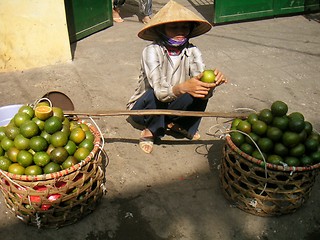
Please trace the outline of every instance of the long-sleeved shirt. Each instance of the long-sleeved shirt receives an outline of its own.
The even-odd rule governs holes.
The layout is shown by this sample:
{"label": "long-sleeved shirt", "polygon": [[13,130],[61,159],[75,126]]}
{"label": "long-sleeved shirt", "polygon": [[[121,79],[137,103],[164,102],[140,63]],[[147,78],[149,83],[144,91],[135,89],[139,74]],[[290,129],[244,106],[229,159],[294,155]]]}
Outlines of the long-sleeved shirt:
{"label": "long-sleeved shirt", "polygon": [[136,101],[148,90],[152,88],[158,100],[164,102],[171,102],[177,98],[172,91],[173,86],[186,81],[192,77],[196,76],[203,72],[205,67],[200,50],[195,46],[191,44],[184,48],[174,61],[170,58],[167,50],[163,45],[154,42],[146,47],[142,52],[141,67],[138,83],[134,93],[127,104],[127,108],[131,109]]}

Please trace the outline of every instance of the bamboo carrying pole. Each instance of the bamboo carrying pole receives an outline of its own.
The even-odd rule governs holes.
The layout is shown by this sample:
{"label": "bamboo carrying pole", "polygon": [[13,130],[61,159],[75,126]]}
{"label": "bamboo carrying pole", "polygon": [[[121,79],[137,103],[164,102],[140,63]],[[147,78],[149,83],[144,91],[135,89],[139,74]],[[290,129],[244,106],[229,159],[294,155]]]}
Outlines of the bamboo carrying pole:
{"label": "bamboo carrying pole", "polygon": [[180,116],[202,117],[235,118],[241,118],[241,119],[245,118],[250,114],[248,113],[235,113],[213,112],[205,112],[191,111],[169,110],[161,110],[157,109],[155,110],[110,110],[106,111],[90,112],[86,112],[64,111],[65,116],[66,115],[87,116],[98,116],[102,117],[107,116],[122,116],[126,115],[131,116],[153,115],[157,115]]}

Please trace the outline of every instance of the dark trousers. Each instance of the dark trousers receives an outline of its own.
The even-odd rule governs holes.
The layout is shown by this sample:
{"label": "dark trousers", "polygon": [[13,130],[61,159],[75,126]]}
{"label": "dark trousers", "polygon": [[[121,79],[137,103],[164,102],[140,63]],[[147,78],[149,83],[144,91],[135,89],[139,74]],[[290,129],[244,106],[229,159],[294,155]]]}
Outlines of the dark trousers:
{"label": "dark trousers", "polygon": [[[201,99],[192,97],[190,94],[184,94],[179,97],[175,100],[169,103],[162,102],[158,100],[154,94],[153,89],[149,89],[142,97],[140,97],[131,110],[156,109],[182,110],[184,111],[205,111],[207,104],[208,100]],[[201,119],[200,117],[187,117],[173,116],[155,115],[149,116],[145,115],[143,116],[132,116],[132,120],[137,123],[146,127],[152,132],[154,136],[159,137],[164,136],[167,125],[172,122],[177,124],[181,127],[188,131],[188,135],[192,138],[198,129]]]}

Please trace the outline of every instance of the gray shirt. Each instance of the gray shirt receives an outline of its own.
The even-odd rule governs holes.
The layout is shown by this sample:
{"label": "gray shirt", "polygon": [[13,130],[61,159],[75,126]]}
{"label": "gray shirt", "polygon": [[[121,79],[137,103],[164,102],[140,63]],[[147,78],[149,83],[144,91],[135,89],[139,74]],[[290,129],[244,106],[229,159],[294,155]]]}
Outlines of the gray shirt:
{"label": "gray shirt", "polygon": [[175,62],[171,59],[166,48],[158,43],[153,43],[147,46],[146,46],[142,53],[141,66],[140,74],[137,86],[133,95],[127,104],[127,108],[131,109],[136,101],[148,90],[152,88],[158,100],[164,102],[170,102],[178,98],[173,94],[172,87],[187,80],[194,76],[196,76],[203,72],[205,67],[200,50],[195,46],[191,44],[187,47],[183,49],[181,53],[176,57]]}

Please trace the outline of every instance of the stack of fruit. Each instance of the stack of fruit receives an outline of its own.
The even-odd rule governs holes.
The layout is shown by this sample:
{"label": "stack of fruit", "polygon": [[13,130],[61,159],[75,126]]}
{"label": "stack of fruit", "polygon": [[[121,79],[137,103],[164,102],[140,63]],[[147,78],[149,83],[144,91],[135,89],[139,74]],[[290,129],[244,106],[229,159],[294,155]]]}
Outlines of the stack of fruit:
{"label": "stack of fruit", "polygon": [[313,126],[310,122],[306,121],[303,114],[298,112],[293,112],[288,115],[288,108],[287,104],[281,101],[274,101],[270,108],[264,109],[257,113],[252,113],[245,119],[235,119],[232,121],[230,134],[232,142],[242,151],[247,154],[252,156],[257,159],[264,160],[272,164],[282,165],[286,164],[290,166],[309,166],[320,163],[320,134],[313,130]]}
{"label": "stack of fruit", "polygon": [[46,174],[60,171],[68,168],[78,163],[87,157],[94,147],[94,135],[86,124],[78,122],[73,120],[69,120],[64,114],[62,109],[57,107],[52,107],[45,101],[39,103],[33,108],[27,105],[23,105],[11,120],[7,126],[0,126],[0,169],[13,174],[22,175],[35,175]]}

